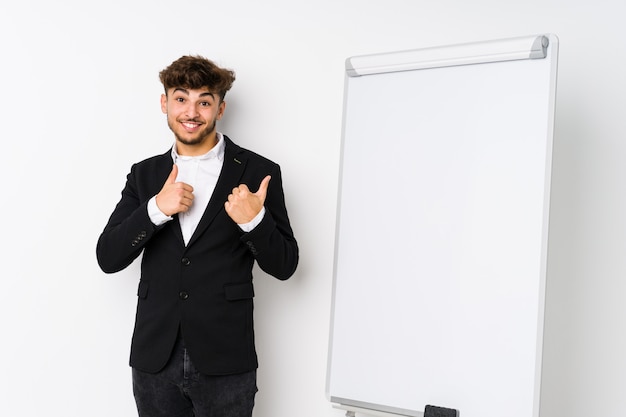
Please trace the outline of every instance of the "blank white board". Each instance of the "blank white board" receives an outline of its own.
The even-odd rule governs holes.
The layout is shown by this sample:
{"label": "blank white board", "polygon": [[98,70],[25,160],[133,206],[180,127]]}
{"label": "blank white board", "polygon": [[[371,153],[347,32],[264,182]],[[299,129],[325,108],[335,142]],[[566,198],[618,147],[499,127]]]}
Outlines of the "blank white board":
{"label": "blank white board", "polygon": [[558,38],[552,34],[356,57],[346,60],[345,99],[335,252],[332,312],[326,394],[334,404],[410,416],[422,416],[426,405],[458,409],[461,417],[538,417],[539,413],[553,122],[556,85]]}

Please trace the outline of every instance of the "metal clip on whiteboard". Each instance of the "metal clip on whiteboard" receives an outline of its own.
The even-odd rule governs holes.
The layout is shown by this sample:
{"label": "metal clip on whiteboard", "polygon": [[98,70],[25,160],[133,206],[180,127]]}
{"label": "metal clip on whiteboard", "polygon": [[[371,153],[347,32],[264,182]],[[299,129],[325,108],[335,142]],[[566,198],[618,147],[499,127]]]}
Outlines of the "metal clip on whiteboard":
{"label": "metal clip on whiteboard", "polygon": [[504,61],[531,59],[542,59],[546,57],[550,38],[544,34],[535,36],[521,37],[501,40],[470,43],[440,47],[418,49],[387,53],[357,56],[346,59],[346,74],[351,77],[392,72],[475,64]]}

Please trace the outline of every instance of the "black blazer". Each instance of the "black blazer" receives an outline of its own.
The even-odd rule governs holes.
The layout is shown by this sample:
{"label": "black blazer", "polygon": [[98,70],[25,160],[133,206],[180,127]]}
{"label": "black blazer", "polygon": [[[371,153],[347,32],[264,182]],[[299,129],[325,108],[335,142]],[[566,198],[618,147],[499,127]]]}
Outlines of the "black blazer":
{"label": "black blazer", "polygon": [[[284,199],[280,167],[272,161],[236,145],[226,135],[223,167],[214,192],[194,234],[185,247],[177,217],[159,227],[154,226],[147,213],[147,201],[160,191],[172,168],[171,151],[145,160],[132,166],[120,199],[98,240],[96,252],[99,265],[104,272],[111,273],[124,269],[143,252],[136,318],[131,348],[130,365],[146,372],[157,372],[166,365],[180,329],[194,366],[207,375],[233,374],[253,370],[258,366],[254,342],[252,269],[255,260],[263,271],[281,280],[288,279],[295,271],[300,253],[288,218]],[[271,177],[265,203],[266,213],[261,223],[251,232],[245,234],[225,212],[224,204],[233,188],[244,183],[255,193],[263,179],[268,173]]]}

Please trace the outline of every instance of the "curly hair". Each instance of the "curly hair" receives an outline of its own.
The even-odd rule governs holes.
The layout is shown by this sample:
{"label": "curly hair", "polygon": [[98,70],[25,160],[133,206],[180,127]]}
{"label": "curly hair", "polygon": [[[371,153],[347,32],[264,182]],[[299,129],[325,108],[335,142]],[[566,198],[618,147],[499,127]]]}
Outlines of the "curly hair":
{"label": "curly hair", "polygon": [[183,56],[175,61],[159,73],[159,78],[165,89],[166,95],[169,88],[178,88],[197,89],[207,87],[210,91],[218,93],[222,101],[227,91],[231,88],[235,78],[235,74],[232,70],[220,67],[210,60],[197,54],[196,56]]}

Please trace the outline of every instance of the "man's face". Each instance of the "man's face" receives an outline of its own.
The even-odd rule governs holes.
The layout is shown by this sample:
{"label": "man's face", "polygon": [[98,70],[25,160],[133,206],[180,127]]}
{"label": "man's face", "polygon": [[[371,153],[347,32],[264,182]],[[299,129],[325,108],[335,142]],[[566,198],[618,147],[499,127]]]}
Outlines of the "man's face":
{"label": "man's face", "polygon": [[216,122],[222,117],[226,103],[221,101],[218,94],[212,92],[207,88],[195,89],[171,88],[161,96],[161,105],[163,113],[167,114],[168,125],[176,137],[179,150],[191,151],[195,149],[199,151],[206,152],[215,145]]}

